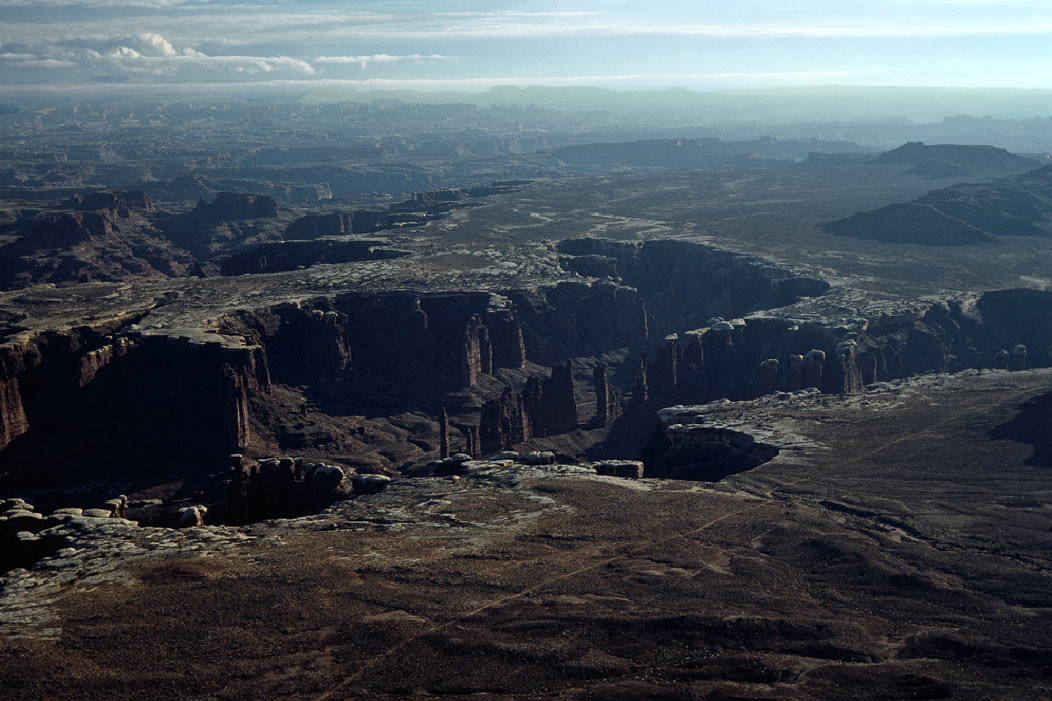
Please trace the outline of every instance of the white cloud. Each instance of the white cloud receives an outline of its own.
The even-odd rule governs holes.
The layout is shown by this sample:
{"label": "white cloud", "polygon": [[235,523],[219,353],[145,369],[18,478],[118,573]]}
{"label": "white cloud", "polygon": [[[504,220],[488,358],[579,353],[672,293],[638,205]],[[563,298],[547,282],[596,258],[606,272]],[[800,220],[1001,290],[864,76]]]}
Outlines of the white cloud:
{"label": "white cloud", "polygon": [[135,35],[68,39],[55,45],[44,47],[35,52],[21,51],[0,54],[0,64],[9,69],[61,68],[74,71],[70,78],[90,79],[100,76],[110,80],[117,78],[128,80],[145,79],[179,82],[208,79],[214,80],[233,79],[243,80],[246,76],[259,75],[294,77],[314,76],[316,70],[310,62],[289,56],[209,55],[188,46],[178,47],[158,33],[148,32]]}
{"label": "white cloud", "polygon": [[82,7],[94,9],[105,8],[172,8],[184,6],[195,6],[207,4],[209,0],[0,0],[0,7]]}
{"label": "white cloud", "polygon": [[178,54],[172,44],[163,37],[158,34],[150,32],[139,35],[138,38],[144,47],[149,47],[154,51],[149,55],[160,56],[170,56]]}
{"label": "white cloud", "polygon": [[401,55],[374,54],[370,55],[348,56],[321,56],[312,60],[317,64],[358,64],[364,70],[369,63],[391,63],[409,61],[447,60],[453,57],[437,54],[425,55],[417,54]]}

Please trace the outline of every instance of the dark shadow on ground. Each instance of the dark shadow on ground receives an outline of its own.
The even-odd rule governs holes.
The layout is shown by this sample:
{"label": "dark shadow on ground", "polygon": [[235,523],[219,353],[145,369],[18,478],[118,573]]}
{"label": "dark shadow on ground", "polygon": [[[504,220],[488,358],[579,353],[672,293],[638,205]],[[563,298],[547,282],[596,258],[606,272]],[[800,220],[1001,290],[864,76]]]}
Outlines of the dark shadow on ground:
{"label": "dark shadow on ground", "polygon": [[1026,463],[1030,465],[1052,467],[1052,391],[1024,402],[1019,407],[1019,411],[1013,419],[998,426],[990,431],[990,437],[995,440],[1010,440],[1022,443],[1027,443],[1033,446],[1033,455]]}

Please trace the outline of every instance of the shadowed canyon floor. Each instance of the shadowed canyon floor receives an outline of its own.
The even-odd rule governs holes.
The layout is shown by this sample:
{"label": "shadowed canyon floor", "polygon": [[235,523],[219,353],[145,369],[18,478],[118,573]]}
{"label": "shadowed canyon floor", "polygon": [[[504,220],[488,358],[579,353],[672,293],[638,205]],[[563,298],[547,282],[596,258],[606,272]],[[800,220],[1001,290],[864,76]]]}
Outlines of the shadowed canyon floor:
{"label": "shadowed canyon floor", "polygon": [[1048,632],[1052,619],[1052,477],[1047,440],[1052,373],[1029,371],[936,375],[883,385],[863,395],[840,397],[813,394],[708,405],[705,416],[759,433],[782,448],[775,460],[715,484],[599,477],[580,467],[499,467],[462,478],[399,479],[382,493],[337,504],[315,516],[243,527],[211,527],[176,532],[195,544],[150,549],[171,530],[128,528],[102,570],[55,588],[46,576],[89,566],[89,550],[51,558],[43,571],[11,571],[0,607],[0,623],[10,635],[0,649],[5,695],[24,697],[168,696],[347,698],[416,695],[726,698],[1046,698],[1052,691]]}

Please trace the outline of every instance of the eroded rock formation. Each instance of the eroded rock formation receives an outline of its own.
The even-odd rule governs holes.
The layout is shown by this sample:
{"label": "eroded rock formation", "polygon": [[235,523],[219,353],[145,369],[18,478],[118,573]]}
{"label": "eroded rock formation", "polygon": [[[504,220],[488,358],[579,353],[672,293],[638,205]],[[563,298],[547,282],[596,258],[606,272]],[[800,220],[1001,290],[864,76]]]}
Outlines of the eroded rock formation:
{"label": "eroded rock formation", "polygon": [[[263,348],[236,344],[219,336],[188,339],[130,331],[122,336],[110,335],[127,321],[122,319],[92,328],[85,327],[62,334],[34,334],[0,348],[0,435],[3,448],[19,437],[38,442],[41,450],[54,456],[102,450],[119,444],[122,448],[152,446],[183,455],[200,455],[247,445],[251,437],[248,396],[269,391],[270,380]],[[46,439],[58,430],[66,437],[60,444]]]}
{"label": "eroded rock formation", "polygon": [[278,216],[278,204],[271,196],[224,192],[218,192],[211,204],[203,199],[199,199],[197,206],[193,212],[194,218],[199,221],[222,222],[264,218],[274,218]]}
{"label": "eroded rock formation", "polygon": [[506,387],[499,398],[490,400],[483,405],[478,430],[481,454],[486,455],[501,451],[526,442],[533,436],[532,427],[536,418],[528,415],[522,393],[513,391],[511,387]]}
{"label": "eroded rock formation", "polygon": [[578,425],[578,414],[573,382],[573,361],[568,359],[565,363],[553,367],[549,378],[530,376],[521,392],[507,386],[498,399],[491,399],[483,405],[477,433],[479,440],[479,454],[486,455],[511,448],[528,441],[534,436],[548,436],[561,434],[574,430]]}
{"label": "eroded rock formation", "polygon": [[736,427],[711,421],[704,416],[704,407],[697,412],[691,407],[678,406],[659,411],[659,425],[651,442],[645,449],[646,463],[645,476],[704,481],[716,481],[730,475],[750,469],[771,459],[780,452],[776,445],[757,440],[753,434]]}
{"label": "eroded rock formation", "polygon": [[645,404],[649,399],[648,363],[646,355],[641,355],[638,360],[633,382],[632,397],[632,403],[636,405]]}
{"label": "eroded rock formation", "polygon": [[111,237],[119,227],[119,217],[117,211],[112,209],[103,209],[96,211],[78,211],[47,218],[39,222],[30,233],[10,245],[16,249],[29,251],[44,248],[66,248],[91,240]]}
{"label": "eroded rock formation", "polygon": [[621,405],[619,396],[611,384],[608,371],[605,365],[599,365],[593,371],[593,380],[596,399],[596,413],[594,423],[600,427],[611,426],[621,415]]}
{"label": "eroded rock formation", "polygon": [[[615,272],[622,282],[638,291],[639,299],[645,300],[647,312],[658,326],[649,331],[663,333],[701,326],[703,321],[715,315],[736,316],[758,309],[785,306],[805,297],[824,295],[830,288],[828,283],[775,268],[756,259],[692,243],[664,240],[631,243],[589,238],[576,238],[559,243],[559,253],[570,256],[600,256],[616,261],[616,271],[610,271],[608,262],[602,269],[607,276]],[[571,269],[580,265],[573,261]],[[586,258],[589,263],[596,259]]]}
{"label": "eroded rock formation", "polygon": [[338,499],[347,498],[354,492],[353,476],[339,466],[304,461],[303,458],[267,458],[257,462],[245,460],[239,453],[231,456],[231,476],[224,503],[224,521],[233,524],[249,523],[271,518],[288,518],[316,512],[328,506]]}
{"label": "eroded rock formation", "polygon": [[286,239],[313,239],[322,237],[374,232],[392,228],[397,217],[388,212],[368,210],[358,210],[351,212],[334,212],[322,215],[307,215],[291,223],[286,230]]}
{"label": "eroded rock formation", "polygon": [[535,425],[541,426],[541,435],[550,435],[568,432],[578,427],[578,413],[574,390],[573,373],[574,368],[572,360],[568,360],[563,364],[552,367],[551,377],[545,384],[539,403],[541,414],[535,418]]}
{"label": "eroded rock formation", "polygon": [[439,451],[441,458],[448,458],[450,454],[449,431],[449,424],[448,415],[444,406],[439,417],[439,432],[440,436]]}
{"label": "eroded rock formation", "polygon": [[131,211],[154,211],[153,201],[142,191],[123,192],[115,191],[97,191],[84,195],[74,194],[71,199],[71,203],[75,209],[83,211],[100,210],[114,210],[121,218],[127,218]]}

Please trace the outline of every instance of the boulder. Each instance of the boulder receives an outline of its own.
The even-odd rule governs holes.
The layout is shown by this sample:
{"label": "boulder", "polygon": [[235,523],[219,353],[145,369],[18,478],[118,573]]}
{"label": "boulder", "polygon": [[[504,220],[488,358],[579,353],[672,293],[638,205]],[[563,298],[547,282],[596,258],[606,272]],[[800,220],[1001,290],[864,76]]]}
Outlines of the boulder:
{"label": "boulder", "polygon": [[178,524],[180,528],[197,527],[204,526],[204,518],[208,510],[206,506],[200,505],[195,505],[181,509],[179,513],[179,520]]}
{"label": "boulder", "polygon": [[384,475],[374,474],[356,474],[353,478],[354,492],[364,494],[372,494],[377,493],[385,489],[392,481],[390,477]]}
{"label": "boulder", "polygon": [[606,460],[592,464],[597,474],[633,479],[642,479],[644,472],[644,463],[639,461],[623,460]]}
{"label": "boulder", "polygon": [[1027,369],[1028,365],[1028,353],[1025,345],[1019,344],[1013,348],[1008,364],[1009,371],[1018,371]]}

